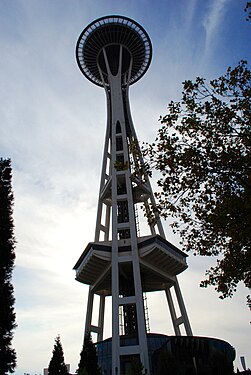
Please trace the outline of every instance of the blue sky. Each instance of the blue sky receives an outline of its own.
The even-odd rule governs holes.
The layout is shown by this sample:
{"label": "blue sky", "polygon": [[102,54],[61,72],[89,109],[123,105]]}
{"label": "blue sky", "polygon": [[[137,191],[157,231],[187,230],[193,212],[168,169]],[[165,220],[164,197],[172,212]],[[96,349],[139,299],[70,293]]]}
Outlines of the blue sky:
{"label": "blue sky", "polygon": [[[17,323],[13,345],[17,349],[18,363],[16,374],[40,374],[50,361],[55,336],[60,333],[66,362],[71,364],[72,372],[76,369],[82,344],[88,288],[75,281],[72,269],[87,243],[93,241],[94,235],[97,200],[106,120],[106,104],[103,90],[93,85],[81,75],[75,60],[75,45],[81,31],[93,20],[104,15],[115,14],[128,16],[141,24],[150,36],[153,46],[153,60],[147,73],[142,79],[130,88],[131,109],[139,139],[143,141],[153,141],[158,128],[158,118],[165,113],[168,101],[180,99],[181,81],[201,76],[210,79],[224,73],[228,65],[235,66],[240,59],[250,60],[250,37],[251,23],[245,21],[244,7],[246,1],[234,0],[59,0],[0,0],[0,46],[1,50],[0,67],[0,157],[11,157],[13,166],[13,187],[15,195],[15,221],[17,244],[16,251],[17,257],[13,280],[15,288]],[[220,301],[213,289],[200,289],[198,285],[206,269],[215,260],[189,256],[189,268],[179,278],[191,323],[195,335],[216,337],[229,341],[236,349],[238,355],[234,365],[240,367],[239,357],[243,355],[251,368],[250,333],[250,314],[245,304],[246,290],[240,285],[236,294],[231,300]],[[160,302],[166,306],[163,296],[154,294],[149,301],[150,325],[153,332],[173,334],[168,315],[164,313],[160,316],[158,311]],[[168,223],[164,223],[167,239],[177,244],[179,239],[171,233]],[[108,319],[106,335],[110,335]]]}

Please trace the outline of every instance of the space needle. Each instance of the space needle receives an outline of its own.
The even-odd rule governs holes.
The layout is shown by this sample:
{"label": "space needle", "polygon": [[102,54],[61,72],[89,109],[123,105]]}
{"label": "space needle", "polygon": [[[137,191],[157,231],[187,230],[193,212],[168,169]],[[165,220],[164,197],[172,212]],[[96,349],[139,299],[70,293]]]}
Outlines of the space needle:
{"label": "space needle", "polygon": [[[149,179],[144,170],[144,163],[138,140],[132,119],[129,102],[129,87],[143,77],[149,67],[152,56],[152,45],[149,37],[141,25],[127,17],[113,15],[100,18],[89,24],[82,32],[77,42],[76,55],[78,66],[85,77],[96,85],[105,89],[107,103],[107,121],[97,213],[95,236],[94,241],[88,244],[74,267],[77,281],[89,285],[89,292],[85,328],[85,333],[96,334],[98,347],[106,352],[106,364],[102,363],[102,353],[99,349],[99,359],[104,374],[126,374],[133,359],[142,363],[146,374],[151,374],[151,339],[147,303],[148,292],[164,291],[175,335],[181,335],[181,325],[186,335],[193,336],[185,306],[176,276],[187,268],[186,254],[167,241],[158,213],[154,211],[155,202]],[[109,319],[112,329],[112,337],[104,340],[105,304],[106,298],[112,298],[112,315]],[[95,312],[94,297],[98,300],[98,322],[94,325],[93,318]],[[149,233],[141,236],[142,220]],[[138,212],[144,207],[145,217]],[[106,344],[112,350],[104,349]]]}

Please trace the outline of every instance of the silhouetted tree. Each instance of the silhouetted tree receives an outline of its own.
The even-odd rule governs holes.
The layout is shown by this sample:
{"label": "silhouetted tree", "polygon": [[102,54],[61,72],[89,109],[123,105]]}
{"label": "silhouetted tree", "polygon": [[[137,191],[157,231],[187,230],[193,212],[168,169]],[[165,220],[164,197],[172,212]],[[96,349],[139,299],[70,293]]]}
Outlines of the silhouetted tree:
{"label": "silhouetted tree", "polygon": [[157,356],[157,362],[155,358],[155,371],[156,375],[162,375],[166,373],[167,371],[171,374],[174,375],[178,375],[179,373],[178,368],[179,370],[178,362],[174,355],[169,352],[168,350],[163,348],[160,352],[154,355]]}
{"label": "silhouetted tree", "polygon": [[213,285],[220,294],[220,298],[231,297],[236,290],[237,285],[241,280],[247,288],[251,288],[251,177],[250,172],[251,156],[251,73],[245,61],[241,61],[235,68],[228,68],[226,74],[207,83],[205,79],[197,77],[194,83],[190,79],[184,82],[181,102],[170,102],[168,106],[168,113],[160,119],[162,126],[159,131],[155,142],[148,147],[146,154],[149,159],[149,168],[158,170],[162,176],[157,182],[160,189],[156,195],[157,199],[156,209],[164,218],[171,217],[175,219],[171,226],[180,234],[185,250],[204,256],[219,256],[216,266],[209,269],[206,274],[208,278],[201,282],[201,286]]}
{"label": "silhouetted tree", "polygon": [[234,374],[234,372],[233,363],[227,359],[226,355],[223,353],[219,351],[215,350],[210,359],[210,366],[212,370],[212,374],[217,375],[229,375]]}
{"label": "silhouetted tree", "polygon": [[251,3],[249,0],[246,4],[244,11],[247,13],[247,18],[246,18],[248,22],[251,18]]}
{"label": "silhouetted tree", "polygon": [[0,160],[0,374],[5,374],[7,371],[13,373],[16,366],[16,352],[11,346],[13,335],[13,331],[16,326],[15,322],[14,301],[15,303],[13,286],[11,282],[13,267],[14,269],[15,251],[14,224],[13,223],[13,195],[11,183],[12,179],[11,159],[0,159]]}
{"label": "silhouetted tree", "polygon": [[131,363],[131,366],[129,371],[129,375],[142,375],[144,374],[143,369],[144,371],[144,367],[139,359],[135,358],[134,357]]}
{"label": "silhouetted tree", "polygon": [[82,350],[80,354],[80,361],[78,367],[77,374],[80,375],[100,375],[101,373],[100,369],[98,365],[98,359],[97,355],[96,348],[92,340],[90,333],[89,333],[85,335],[84,342]]}
{"label": "silhouetted tree", "polygon": [[64,361],[64,355],[62,345],[60,340],[60,336],[58,335],[55,340],[54,348],[52,357],[48,367],[48,375],[68,375],[68,373],[66,365]]}

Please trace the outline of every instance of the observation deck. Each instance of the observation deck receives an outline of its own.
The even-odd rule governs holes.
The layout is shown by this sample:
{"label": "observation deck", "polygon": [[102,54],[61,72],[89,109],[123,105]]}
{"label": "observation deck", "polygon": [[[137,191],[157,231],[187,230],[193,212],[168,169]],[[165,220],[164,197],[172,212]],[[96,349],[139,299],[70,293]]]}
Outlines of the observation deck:
{"label": "observation deck", "polygon": [[[187,267],[186,259],[187,255],[169,242],[165,240],[158,235],[142,237],[138,239],[139,256],[140,260],[141,276],[144,281],[143,291],[148,292],[162,290],[165,284],[172,285],[176,275],[184,271]],[[89,243],[74,267],[76,271],[76,280],[84,284],[95,285],[95,293],[102,294],[105,290],[106,295],[111,295],[111,255],[112,249],[111,242]],[[130,274],[130,270],[128,266],[127,257],[131,249],[129,243],[127,245],[127,240],[120,240],[118,250],[120,259],[124,259],[121,268],[130,280],[134,276]]]}
{"label": "observation deck", "polygon": [[[152,46],[148,35],[141,25],[127,17],[113,15],[102,17],[94,21],[85,28],[79,37],[76,48],[76,57],[79,68],[86,78],[96,85],[103,87],[110,84],[108,82],[108,77],[105,64],[105,58],[103,53],[104,49],[111,66],[116,74],[116,66],[120,49],[119,46],[123,46],[122,80],[125,78],[130,68],[129,84],[131,85],[140,79],[146,72],[150,64],[152,56]],[[102,72],[103,80],[100,74],[100,69]]]}

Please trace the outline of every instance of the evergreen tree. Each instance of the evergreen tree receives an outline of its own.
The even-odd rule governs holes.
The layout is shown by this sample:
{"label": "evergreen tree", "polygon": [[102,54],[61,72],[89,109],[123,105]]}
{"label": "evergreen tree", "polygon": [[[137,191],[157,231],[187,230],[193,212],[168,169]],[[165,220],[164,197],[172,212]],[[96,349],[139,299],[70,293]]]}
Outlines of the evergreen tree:
{"label": "evergreen tree", "polygon": [[131,363],[131,367],[129,373],[129,375],[143,375],[144,371],[143,373],[144,368],[142,364],[138,358],[133,358],[132,362]]}
{"label": "evergreen tree", "polygon": [[89,333],[85,336],[84,341],[84,343],[82,351],[80,354],[80,361],[78,367],[77,374],[80,375],[99,375],[101,374],[100,369],[98,365],[98,359],[95,345],[93,344],[92,339],[90,333]]}
{"label": "evergreen tree", "polygon": [[15,253],[15,248],[14,227],[12,215],[13,213],[13,195],[11,183],[12,177],[11,163],[10,159],[4,159],[0,158],[0,374],[5,374],[7,371],[13,373],[16,366],[16,352],[11,346],[13,335],[13,331],[16,326],[15,321],[14,302],[15,302],[12,283],[11,284],[12,272],[14,267]]}
{"label": "evergreen tree", "polygon": [[60,336],[58,335],[55,340],[54,348],[53,350],[53,354],[51,360],[49,364],[48,371],[48,375],[68,375],[68,373],[66,365],[64,361],[64,355],[62,345],[60,340]]}

